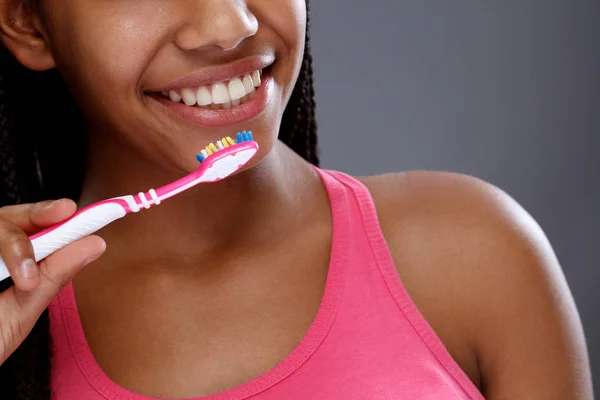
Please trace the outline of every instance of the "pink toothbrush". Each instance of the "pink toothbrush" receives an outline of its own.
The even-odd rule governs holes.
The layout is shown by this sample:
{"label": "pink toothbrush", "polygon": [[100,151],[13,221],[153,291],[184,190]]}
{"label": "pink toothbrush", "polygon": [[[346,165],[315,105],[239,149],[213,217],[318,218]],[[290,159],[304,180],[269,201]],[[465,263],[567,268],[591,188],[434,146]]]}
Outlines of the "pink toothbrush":
{"label": "pink toothbrush", "polygon": [[[217,182],[229,176],[243,167],[258,151],[258,145],[252,138],[252,133],[244,131],[237,134],[237,141],[227,137],[209,145],[196,156],[201,166],[194,172],[176,181],[162,187],[133,195],[120,196],[95,203],[80,210],[68,219],[62,222],[30,236],[34,251],[36,261],[40,261],[69,244],[95,232],[112,222],[130,213],[135,213],[159,204],[164,200],[184,191],[200,183]],[[0,258],[0,282],[10,276],[4,262]]]}

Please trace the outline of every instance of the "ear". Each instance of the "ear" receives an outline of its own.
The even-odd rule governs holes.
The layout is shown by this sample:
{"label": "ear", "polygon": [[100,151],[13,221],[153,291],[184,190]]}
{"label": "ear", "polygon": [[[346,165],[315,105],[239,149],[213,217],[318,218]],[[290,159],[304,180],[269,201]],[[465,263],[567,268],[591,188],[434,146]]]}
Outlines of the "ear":
{"label": "ear", "polygon": [[24,67],[38,71],[50,69],[55,67],[55,63],[47,43],[46,37],[43,33],[41,21],[38,8],[30,4],[31,0],[0,0],[0,39],[5,46]]}

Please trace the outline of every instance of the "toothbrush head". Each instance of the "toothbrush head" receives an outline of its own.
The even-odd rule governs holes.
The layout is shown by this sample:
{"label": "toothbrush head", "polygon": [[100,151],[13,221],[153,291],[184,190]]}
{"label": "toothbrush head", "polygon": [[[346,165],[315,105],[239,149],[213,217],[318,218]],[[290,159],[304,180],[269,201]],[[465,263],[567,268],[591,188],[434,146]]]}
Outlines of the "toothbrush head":
{"label": "toothbrush head", "polygon": [[252,131],[243,131],[237,133],[235,140],[228,136],[220,140],[215,143],[211,143],[204,148],[200,153],[201,154],[196,154],[196,159],[201,163],[205,161],[208,157],[219,151],[229,147],[238,144],[253,141]]}
{"label": "toothbrush head", "polygon": [[214,182],[225,178],[241,169],[258,151],[258,145],[253,139],[251,131],[237,132],[235,140],[230,137],[226,137],[205,147],[195,158],[201,163],[199,170],[203,176],[202,181]]}

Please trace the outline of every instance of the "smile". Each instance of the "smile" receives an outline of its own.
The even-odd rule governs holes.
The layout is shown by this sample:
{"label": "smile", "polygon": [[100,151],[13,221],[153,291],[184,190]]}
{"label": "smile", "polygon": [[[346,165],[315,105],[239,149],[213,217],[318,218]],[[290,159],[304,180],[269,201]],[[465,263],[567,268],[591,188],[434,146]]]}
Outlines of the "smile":
{"label": "smile", "polygon": [[163,91],[159,94],[164,98],[176,103],[181,103],[191,107],[197,107],[214,110],[228,109],[239,106],[253,99],[256,95],[257,90],[261,85],[262,70],[256,70],[242,76],[236,77],[224,82],[217,82],[207,85],[203,85],[197,88],[184,88],[177,90]]}
{"label": "smile", "polygon": [[[270,73],[271,68],[270,63],[261,69],[248,69],[244,72],[232,73],[214,80],[206,79],[203,84],[193,83],[195,79],[185,83],[175,84],[168,88],[154,92],[147,93],[152,103],[158,105],[170,115],[201,126],[209,127],[228,126],[246,122],[256,117],[264,111],[274,94],[273,79]],[[220,70],[223,75],[226,71]]]}

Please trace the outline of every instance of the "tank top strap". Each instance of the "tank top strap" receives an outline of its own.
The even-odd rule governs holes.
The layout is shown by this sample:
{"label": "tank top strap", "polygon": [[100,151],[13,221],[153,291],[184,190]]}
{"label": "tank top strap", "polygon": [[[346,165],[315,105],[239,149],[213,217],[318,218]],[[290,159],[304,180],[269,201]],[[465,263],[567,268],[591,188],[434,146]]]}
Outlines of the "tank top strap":
{"label": "tank top strap", "polygon": [[[335,180],[342,184],[353,193],[356,210],[350,224],[353,238],[349,242],[349,258],[354,259],[350,264],[350,275],[360,275],[359,281],[372,283],[376,280],[383,280],[387,290],[410,325],[440,364],[462,389],[473,399],[483,399],[482,395],[458,365],[412,299],[400,277],[390,249],[383,233],[373,197],[367,187],[357,179],[343,172],[327,170],[323,172],[328,175],[330,180]],[[352,295],[360,296],[368,284],[360,284],[347,289],[347,293],[353,291]],[[363,253],[368,253],[368,258],[355,262]],[[353,206],[349,205],[348,209],[353,211]],[[374,274],[378,274],[378,278],[374,278]]]}

